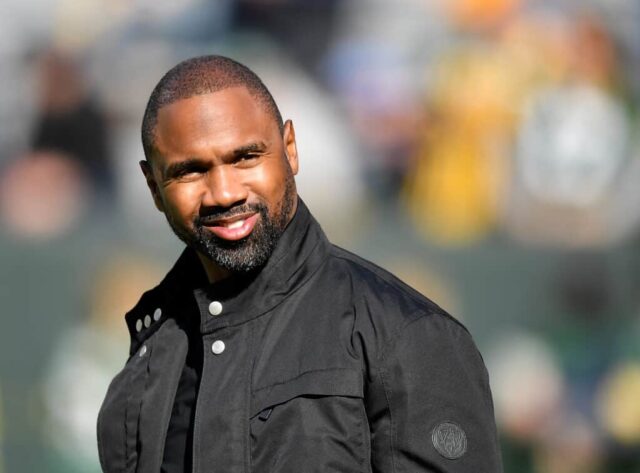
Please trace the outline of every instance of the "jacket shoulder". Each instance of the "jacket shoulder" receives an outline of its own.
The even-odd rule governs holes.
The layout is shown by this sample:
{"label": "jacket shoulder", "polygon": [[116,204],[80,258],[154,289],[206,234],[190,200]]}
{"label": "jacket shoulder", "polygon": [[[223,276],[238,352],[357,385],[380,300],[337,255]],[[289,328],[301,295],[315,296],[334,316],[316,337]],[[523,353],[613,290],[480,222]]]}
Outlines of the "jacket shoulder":
{"label": "jacket shoulder", "polygon": [[346,271],[357,289],[369,297],[379,294],[385,296],[384,301],[395,304],[402,304],[403,308],[413,311],[420,311],[426,313],[441,314],[450,317],[446,312],[433,301],[410,286],[393,274],[372,262],[365,259],[338,246],[332,245],[331,255],[336,264]]}
{"label": "jacket shoulder", "polygon": [[410,324],[420,318],[429,318],[434,321],[434,326],[446,325],[468,332],[463,324],[426,296],[420,293],[393,274],[377,265],[340,247],[333,245],[331,251],[331,259],[334,267],[338,271],[343,273],[343,277],[349,280],[352,288],[352,296],[356,310],[367,312],[365,319],[376,326],[374,330],[387,335],[388,342]]}

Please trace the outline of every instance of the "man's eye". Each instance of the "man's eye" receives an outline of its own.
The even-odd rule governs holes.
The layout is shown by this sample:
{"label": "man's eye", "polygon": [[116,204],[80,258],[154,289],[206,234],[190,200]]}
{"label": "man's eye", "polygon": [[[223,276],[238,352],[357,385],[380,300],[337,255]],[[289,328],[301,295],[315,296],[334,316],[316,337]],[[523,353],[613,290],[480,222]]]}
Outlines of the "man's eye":
{"label": "man's eye", "polygon": [[258,154],[248,153],[250,154],[244,154],[237,156],[235,160],[235,164],[241,166],[250,165],[255,162],[261,156]]}
{"label": "man's eye", "polygon": [[179,179],[181,178],[194,177],[200,175],[205,170],[193,168],[188,168],[175,172],[174,177]]}

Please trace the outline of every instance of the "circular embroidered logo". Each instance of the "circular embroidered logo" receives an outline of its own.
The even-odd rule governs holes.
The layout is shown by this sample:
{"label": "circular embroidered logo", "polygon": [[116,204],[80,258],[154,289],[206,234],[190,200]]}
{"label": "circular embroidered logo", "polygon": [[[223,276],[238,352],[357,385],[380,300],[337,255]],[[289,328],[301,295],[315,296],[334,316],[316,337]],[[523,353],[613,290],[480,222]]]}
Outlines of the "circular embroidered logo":
{"label": "circular embroidered logo", "polygon": [[466,435],[463,429],[456,424],[451,422],[442,422],[432,431],[432,443],[439,454],[448,459],[456,459],[461,457],[465,454],[467,447],[467,442]]}

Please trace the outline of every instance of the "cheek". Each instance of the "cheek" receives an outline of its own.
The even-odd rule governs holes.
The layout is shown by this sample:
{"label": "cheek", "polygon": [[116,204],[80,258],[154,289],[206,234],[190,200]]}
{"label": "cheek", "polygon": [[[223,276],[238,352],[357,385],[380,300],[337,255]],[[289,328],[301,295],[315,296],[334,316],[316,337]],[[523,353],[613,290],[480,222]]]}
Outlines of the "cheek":
{"label": "cheek", "polygon": [[255,170],[252,180],[252,186],[254,191],[269,207],[273,211],[275,207],[279,204],[284,195],[288,176],[287,170],[284,166],[275,164],[271,166],[265,166]]}
{"label": "cheek", "polygon": [[191,222],[194,216],[199,213],[200,199],[201,194],[197,185],[191,184],[180,184],[166,190],[163,198],[166,211],[170,213],[173,218],[178,220]]}

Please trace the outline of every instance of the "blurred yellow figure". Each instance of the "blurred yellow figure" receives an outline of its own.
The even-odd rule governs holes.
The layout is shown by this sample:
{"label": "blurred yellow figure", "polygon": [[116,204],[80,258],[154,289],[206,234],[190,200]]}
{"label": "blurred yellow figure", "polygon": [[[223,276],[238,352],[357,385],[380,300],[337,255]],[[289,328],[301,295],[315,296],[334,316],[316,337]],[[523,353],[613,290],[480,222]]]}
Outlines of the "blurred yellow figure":
{"label": "blurred yellow figure", "polygon": [[[603,28],[587,16],[576,25],[558,16],[540,14],[529,16],[506,15],[498,26],[475,36],[474,40],[442,55],[429,82],[427,110],[427,126],[405,189],[410,216],[420,231],[428,238],[442,244],[470,244],[491,232],[504,218],[514,199],[509,197],[520,183],[513,180],[522,173],[522,164],[513,161],[521,142],[523,119],[531,105],[544,91],[558,89],[567,84],[595,83],[599,86],[611,80],[610,65],[616,63]],[[515,1],[457,0],[451,7],[469,13],[487,8],[488,16],[505,12],[515,5]],[[553,144],[562,130],[559,126],[552,130],[542,130],[539,142],[542,149]],[[600,45],[588,54],[583,54],[581,45],[586,42]],[[553,155],[549,157],[543,152],[541,156],[561,165]],[[543,192],[548,191],[546,176],[542,180]],[[519,212],[519,218],[527,218],[531,213]]]}
{"label": "blurred yellow figure", "polygon": [[407,189],[407,196],[410,213],[418,227],[426,236],[441,243],[457,244],[470,242],[483,236],[493,227],[498,217],[500,200],[509,174],[509,151],[514,127],[526,82],[520,70],[502,49],[493,47],[462,51],[444,59],[434,80],[433,100],[429,108],[431,120]]}
{"label": "blurred yellow figure", "polygon": [[611,374],[601,389],[598,408],[601,422],[607,431],[620,443],[640,445],[640,362],[631,362],[622,365]]}

